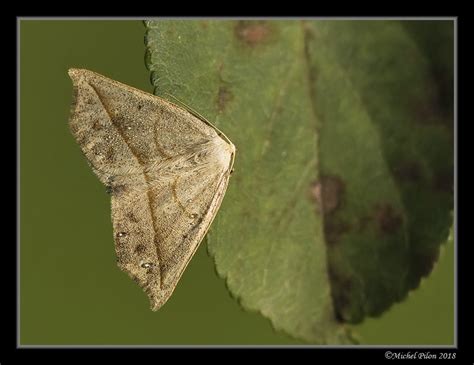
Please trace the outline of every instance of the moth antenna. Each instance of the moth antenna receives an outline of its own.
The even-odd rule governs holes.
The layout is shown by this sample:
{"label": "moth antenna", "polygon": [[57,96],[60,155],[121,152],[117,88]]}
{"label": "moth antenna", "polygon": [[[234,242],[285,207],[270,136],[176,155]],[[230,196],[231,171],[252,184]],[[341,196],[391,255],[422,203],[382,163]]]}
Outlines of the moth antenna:
{"label": "moth antenna", "polygon": [[172,98],[179,104],[182,106],[189,112],[200,119],[209,123],[210,125],[210,123],[205,117],[195,110],[190,106],[183,102],[173,95],[167,92],[164,94]]}

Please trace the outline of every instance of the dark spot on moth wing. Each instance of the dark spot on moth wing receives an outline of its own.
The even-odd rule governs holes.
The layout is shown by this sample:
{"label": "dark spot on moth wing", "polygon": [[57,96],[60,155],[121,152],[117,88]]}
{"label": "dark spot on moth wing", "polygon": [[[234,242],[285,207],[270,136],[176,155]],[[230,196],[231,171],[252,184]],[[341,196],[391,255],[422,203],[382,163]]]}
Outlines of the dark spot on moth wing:
{"label": "dark spot on moth wing", "polygon": [[225,85],[221,85],[218,90],[218,91],[216,99],[217,110],[220,112],[224,112],[229,102],[233,100],[234,96],[230,89],[226,86]]}
{"label": "dark spot on moth wing", "polygon": [[198,216],[200,215],[193,213],[195,214],[192,214],[188,217],[192,220],[191,221],[188,225],[192,227],[190,231],[191,232],[198,228],[201,224],[204,218],[202,216]]}
{"label": "dark spot on moth wing", "polygon": [[79,124],[77,123],[69,123],[70,130],[73,135],[77,137],[75,138],[79,138],[78,133],[80,129],[79,128]]}
{"label": "dark spot on moth wing", "polygon": [[111,164],[115,162],[115,156],[116,156],[114,148],[112,146],[108,146],[106,149],[105,154],[105,158],[107,162]]}
{"label": "dark spot on moth wing", "polygon": [[128,131],[132,128],[133,122],[133,121],[121,115],[113,115],[112,118],[112,123],[120,128],[121,131]]}
{"label": "dark spot on moth wing", "polygon": [[342,179],[335,175],[323,175],[319,180],[312,183],[310,187],[310,197],[319,209],[325,214],[329,214],[335,212],[340,206],[344,196],[345,190],[345,185]]}
{"label": "dark spot on moth wing", "polygon": [[138,219],[133,212],[128,212],[126,215],[127,219],[131,222],[134,223],[138,223],[139,221]]}
{"label": "dark spot on moth wing", "polygon": [[95,156],[103,156],[104,150],[104,144],[100,143],[97,143],[91,148],[92,152]]}
{"label": "dark spot on moth wing", "polygon": [[141,283],[140,278],[136,275],[132,275],[130,272],[129,275],[135,283],[136,283],[140,286],[142,286]]}
{"label": "dark spot on moth wing", "polygon": [[[72,101],[70,107],[70,115],[73,116],[77,105],[78,99],[79,89],[77,85],[75,84],[73,84],[73,94]],[[72,126],[70,122],[71,128]]]}
{"label": "dark spot on moth wing", "polygon": [[124,185],[116,185],[110,184],[106,186],[106,193],[116,196],[123,194],[128,190],[126,186]]}
{"label": "dark spot on moth wing", "polygon": [[94,121],[92,125],[92,129],[96,131],[99,131],[104,128],[103,127],[100,120],[98,119]]}
{"label": "dark spot on moth wing", "polygon": [[84,146],[87,143],[89,135],[87,134],[76,134],[73,132],[77,141],[80,146]]}
{"label": "dark spot on moth wing", "polygon": [[378,230],[383,234],[392,234],[398,231],[402,225],[403,219],[401,215],[389,204],[377,204],[374,208],[374,217],[377,224]]}
{"label": "dark spot on moth wing", "polygon": [[274,31],[269,22],[267,21],[244,20],[237,23],[234,28],[234,33],[236,38],[247,46],[254,47],[263,43],[267,42],[271,37]]}
{"label": "dark spot on moth wing", "polygon": [[113,176],[109,176],[107,180],[106,191],[108,194],[112,194],[116,196],[124,193],[128,191],[128,189],[126,185],[122,184],[118,184],[116,181],[116,176],[112,175]]}
{"label": "dark spot on moth wing", "polygon": [[134,252],[138,254],[142,254],[146,251],[146,247],[144,245],[140,244],[139,244],[135,247]]}

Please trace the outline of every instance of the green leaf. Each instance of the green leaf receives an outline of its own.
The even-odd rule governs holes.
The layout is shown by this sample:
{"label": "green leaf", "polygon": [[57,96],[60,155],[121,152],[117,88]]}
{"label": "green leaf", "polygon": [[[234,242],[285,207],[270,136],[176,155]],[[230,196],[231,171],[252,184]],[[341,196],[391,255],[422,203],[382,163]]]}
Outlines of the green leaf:
{"label": "green leaf", "polygon": [[343,184],[344,189],[339,198],[341,205],[325,216],[326,239],[333,237],[328,242],[329,265],[333,286],[333,294],[339,317],[347,321],[360,322],[366,314],[378,315],[395,301],[403,299],[409,290],[417,287],[421,278],[430,272],[439,254],[439,244],[446,240],[451,221],[453,178],[453,117],[440,109],[438,85],[431,72],[430,64],[400,22],[317,22],[307,26],[310,41],[311,73],[319,76],[313,83],[317,96],[313,99],[321,122],[320,171],[323,176],[330,176]]}
{"label": "green leaf", "polygon": [[408,33],[415,41],[429,62],[430,71],[438,86],[438,104],[446,120],[452,120],[454,100],[454,73],[453,69],[454,65],[453,59],[454,55],[454,23],[451,21],[407,21],[403,23]]}
{"label": "green leaf", "polygon": [[227,135],[237,147],[235,169],[225,199],[208,236],[208,247],[215,260],[218,273],[225,278],[230,291],[246,309],[258,311],[271,320],[275,328],[307,341],[321,343],[345,343],[353,341],[342,322],[358,322],[368,315],[377,315],[418,285],[420,277],[428,274],[438,254],[439,244],[446,240],[451,221],[449,212],[452,207],[452,119],[438,111],[438,90],[427,60],[403,25],[398,22],[296,21],[148,21],[146,25],[147,65],[151,71],[156,94],[165,97],[169,93],[201,113]]}

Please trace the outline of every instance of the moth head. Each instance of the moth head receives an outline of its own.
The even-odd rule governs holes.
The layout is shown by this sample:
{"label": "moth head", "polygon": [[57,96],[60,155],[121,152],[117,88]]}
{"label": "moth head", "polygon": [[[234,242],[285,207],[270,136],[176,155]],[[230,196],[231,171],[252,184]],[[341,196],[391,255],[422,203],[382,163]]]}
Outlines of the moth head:
{"label": "moth head", "polygon": [[228,170],[232,169],[233,161],[235,153],[235,146],[222,138],[217,134],[216,137],[211,141],[209,149],[211,153],[209,154],[209,158],[213,160],[213,164],[220,166],[224,170]]}

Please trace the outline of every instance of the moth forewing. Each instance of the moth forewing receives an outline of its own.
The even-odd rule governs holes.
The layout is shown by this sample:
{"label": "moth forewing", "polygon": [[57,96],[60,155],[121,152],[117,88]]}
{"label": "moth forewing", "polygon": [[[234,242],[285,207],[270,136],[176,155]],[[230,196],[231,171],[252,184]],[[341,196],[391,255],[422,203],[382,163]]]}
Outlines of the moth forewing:
{"label": "moth forewing", "polygon": [[226,190],[235,155],[235,147],[226,136],[211,124],[186,110],[161,98],[120,83],[88,70],[72,69],[68,71],[76,90],[70,121],[71,131],[98,177],[107,187],[112,196],[112,218],[118,266],[138,283],[148,295],[153,310],[159,309],[170,297],[187,265],[207,232],[220,206]]}

